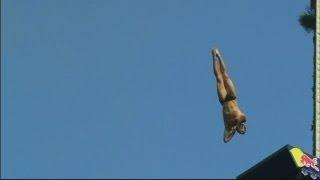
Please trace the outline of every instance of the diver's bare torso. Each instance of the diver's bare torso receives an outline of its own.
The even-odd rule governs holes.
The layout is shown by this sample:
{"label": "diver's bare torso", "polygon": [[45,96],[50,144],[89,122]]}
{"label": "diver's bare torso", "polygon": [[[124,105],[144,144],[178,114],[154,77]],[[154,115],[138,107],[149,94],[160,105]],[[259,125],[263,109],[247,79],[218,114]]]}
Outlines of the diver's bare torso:
{"label": "diver's bare torso", "polygon": [[244,115],[240,110],[240,109],[236,101],[237,100],[231,100],[222,103],[223,109],[223,118],[225,123],[227,123],[227,127],[232,128],[237,128],[233,126],[235,126],[240,123],[242,123],[241,121],[241,117],[245,116]]}
{"label": "diver's bare torso", "polygon": [[240,111],[240,110],[236,101],[234,100],[229,100],[231,101],[227,101],[222,103],[223,109],[223,115],[226,116],[230,116],[235,113],[235,112]]}

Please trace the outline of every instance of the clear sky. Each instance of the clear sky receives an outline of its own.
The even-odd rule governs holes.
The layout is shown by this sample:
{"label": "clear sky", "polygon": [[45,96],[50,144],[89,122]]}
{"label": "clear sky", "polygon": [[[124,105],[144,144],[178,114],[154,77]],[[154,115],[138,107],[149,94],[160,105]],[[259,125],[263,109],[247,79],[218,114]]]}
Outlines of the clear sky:
{"label": "clear sky", "polygon": [[[1,60],[2,86],[1,163],[2,177],[7,178],[233,178],[275,151],[287,144],[300,147],[307,152],[312,152],[312,134],[310,130],[312,119],[312,36],[302,29],[297,20],[310,1],[281,0],[266,1],[244,0],[240,1],[208,0],[134,0],[74,0],[54,1],[31,0],[25,1],[7,0],[1,2]],[[221,51],[238,92],[240,107],[247,116],[247,134],[241,136],[236,134],[230,143],[223,143],[223,129],[222,110],[218,100],[212,68],[210,49],[217,46]]]}

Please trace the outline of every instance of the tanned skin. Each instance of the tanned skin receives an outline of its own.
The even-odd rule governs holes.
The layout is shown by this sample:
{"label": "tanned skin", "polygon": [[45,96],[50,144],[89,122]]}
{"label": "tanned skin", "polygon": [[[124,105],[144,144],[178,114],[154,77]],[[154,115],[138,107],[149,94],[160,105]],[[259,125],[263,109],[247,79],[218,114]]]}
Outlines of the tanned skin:
{"label": "tanned skin", "polygon": [[236,131],[240,134],[246,134],[246,127],[244,123],[246,122],[246,116],[241,112],[237,102],[236,101],[237,94],[233,83],[228,74],[227,69],[222,58],[222,56],[217,48],[212,49],[213,63],[213,68],[214,74],[216,78],[217,84],[217,89],[219,100],[223,108],[223,116],[225,128],[224,133],[224,137],[223,139],[225,143],[229,142],[232,138]]}

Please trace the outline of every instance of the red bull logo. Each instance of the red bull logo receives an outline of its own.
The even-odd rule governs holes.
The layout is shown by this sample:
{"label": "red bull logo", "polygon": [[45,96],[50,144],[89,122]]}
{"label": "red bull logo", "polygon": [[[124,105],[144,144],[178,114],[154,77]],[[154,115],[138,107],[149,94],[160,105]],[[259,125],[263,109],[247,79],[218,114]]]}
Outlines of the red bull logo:
{"label": "red bull logo", "polygon": [[301,157],[300,162],[306,167],[310,167],[317,171],[319,171],[319,168],[316,166],[318,165],[317,158],[315,158],[311,159],[310,157],[305,154],[304,153]]}
{"label": "red bull logo", "polygon": [[320,158],[313,157],[303,152],[301,149],[295,147],[289,150],[293,158],[296,165],[296,167],[301,168],[301,173],[305,176],[309,176],[313,179],[320,179],[320,170],[319,172],[320,166],[319,167],[320,162]]}

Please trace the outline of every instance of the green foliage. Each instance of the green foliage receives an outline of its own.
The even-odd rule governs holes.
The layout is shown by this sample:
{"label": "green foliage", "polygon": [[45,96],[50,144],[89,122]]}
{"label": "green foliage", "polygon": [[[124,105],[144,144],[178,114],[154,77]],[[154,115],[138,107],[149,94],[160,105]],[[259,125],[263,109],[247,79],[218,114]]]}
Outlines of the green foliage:
{"label": "green foliage", "polygon": [[315,32],[316,24],[316,16],[315,14],[316,0],[310,0],[310,4],[309,7],[307,7],[305,11],[301,16],[300,14],[299,21],[300,25],[308,32]]}
{"label": "green foliage", "polygon": [[315,11],[314,9],[308,8],[301,16],[300,14],[299,21],[300,25],[308,32],[314,32],[316,27],[314,26],[316,26],[316,22]]}

